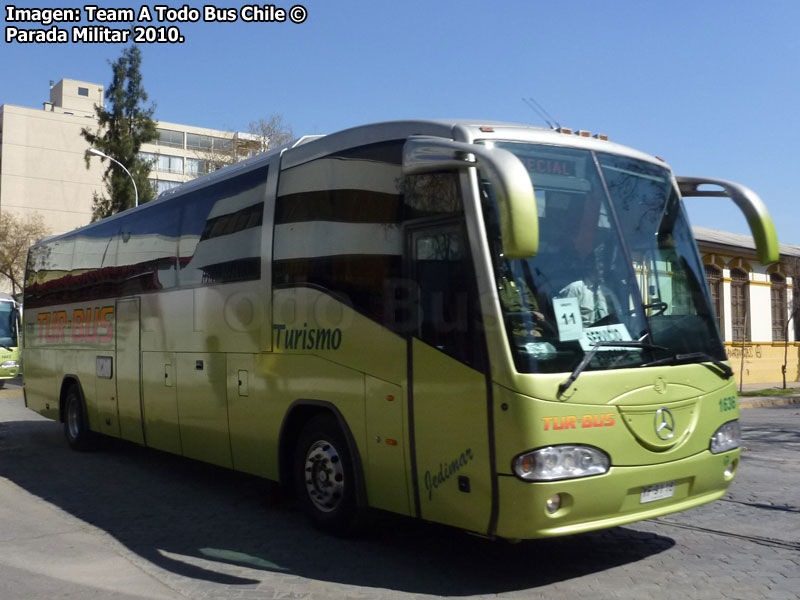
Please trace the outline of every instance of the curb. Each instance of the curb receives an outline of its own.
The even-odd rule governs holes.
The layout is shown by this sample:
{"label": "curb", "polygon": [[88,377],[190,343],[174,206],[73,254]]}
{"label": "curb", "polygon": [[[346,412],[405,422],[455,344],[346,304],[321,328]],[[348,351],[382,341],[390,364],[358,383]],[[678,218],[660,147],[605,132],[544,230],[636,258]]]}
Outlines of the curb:
{"label": "curb", "polygon": [[800,395],[790,395],[786,396],[749,397],[739,397],[738,400],[740,409],[775,406],[793,404],[800,404]]}

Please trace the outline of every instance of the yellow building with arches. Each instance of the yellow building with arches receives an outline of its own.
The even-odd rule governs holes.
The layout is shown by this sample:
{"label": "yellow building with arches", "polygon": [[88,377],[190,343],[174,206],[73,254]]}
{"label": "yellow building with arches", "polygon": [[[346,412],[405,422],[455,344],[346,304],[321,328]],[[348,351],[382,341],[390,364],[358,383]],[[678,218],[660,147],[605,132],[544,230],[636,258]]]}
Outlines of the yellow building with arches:
{"label": "yellow building with arches", "polygon": [[800,246],[780,244],[781,261],[766,268],[757,261],[753,237],[701,227],[694,227],[693,231],[702,257],[719,327],[738,385],[752,383],[774,384],[783,382],[785,365],[786,382],[800,381],[800,348],[797,319],[800,315],[793,315],[793,275],[800,264]]}

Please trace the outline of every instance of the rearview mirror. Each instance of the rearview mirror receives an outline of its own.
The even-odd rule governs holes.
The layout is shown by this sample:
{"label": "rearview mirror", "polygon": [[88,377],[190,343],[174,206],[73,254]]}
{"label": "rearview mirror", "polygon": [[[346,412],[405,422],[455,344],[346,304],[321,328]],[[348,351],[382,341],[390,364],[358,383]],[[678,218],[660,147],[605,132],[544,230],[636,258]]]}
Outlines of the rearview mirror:
{"label": "rearview mirror", "polygon": [[531,258],[538,252],[538,216],[533,186],[530,177],[521,162],[511,153],[506,150],[436,138],[420,136],[409,138],[403,148],[403,171],[406,176],[447,171],[458,171],[473,167],[478,168],[491,183],[498,203],[503,249],[504,254],[510,258]]}
{"label": "rearview mirror", "polygon": [[[687,197],[695,196],[718,197],[726,197],[731,198],[745,215],[754,238],[759,261],[765,266],[780,261],[779,245],[774,225],[766,206],[757,194],[745,186],[732,182],[718,179],[682,176],[676,178],[682,196]],[[721,189],[709,190],[700,190],[703,185],[715,186]]]}

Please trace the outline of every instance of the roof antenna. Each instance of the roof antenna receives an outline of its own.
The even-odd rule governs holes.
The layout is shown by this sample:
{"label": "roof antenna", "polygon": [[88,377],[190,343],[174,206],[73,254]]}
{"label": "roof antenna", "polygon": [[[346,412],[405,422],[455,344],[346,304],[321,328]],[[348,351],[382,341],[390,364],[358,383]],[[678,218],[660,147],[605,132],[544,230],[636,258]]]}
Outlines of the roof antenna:
{"label": "roof antenna", "polygon": [[[561,126],[533,97],[521,99],[541,118],[542,118],[551,129],[556,129],[556,125],[560,130]],[[555,123],[555,126],[552,124]]]}

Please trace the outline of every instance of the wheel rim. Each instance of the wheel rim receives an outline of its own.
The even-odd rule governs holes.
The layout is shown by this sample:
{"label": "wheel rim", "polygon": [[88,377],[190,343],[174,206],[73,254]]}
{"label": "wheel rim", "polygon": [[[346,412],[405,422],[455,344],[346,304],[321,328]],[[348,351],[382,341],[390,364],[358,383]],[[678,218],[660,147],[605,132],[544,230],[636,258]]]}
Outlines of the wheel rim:
{"label": "wheel rim", "polygon": [[304,474],[308,496],[314,506],[321,511],[326,512],[334,511],[342,501],[345,483],[343,461],[334,446],[329,441],[321,440],[311,445],[307,453],[304,468]]}
{"label": "wheel rim", "polygon": [[78,437],[80,430],[80,420],[81,416],[78,404],[73,398],[69,403],[67,413],[67,425],[69,434],[71,439],[75,439]]}

